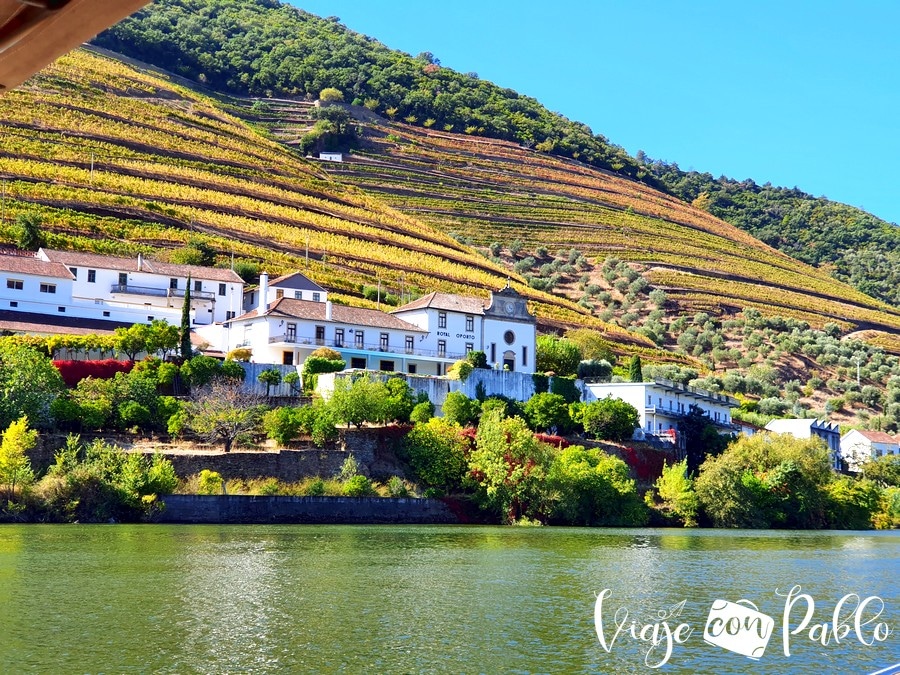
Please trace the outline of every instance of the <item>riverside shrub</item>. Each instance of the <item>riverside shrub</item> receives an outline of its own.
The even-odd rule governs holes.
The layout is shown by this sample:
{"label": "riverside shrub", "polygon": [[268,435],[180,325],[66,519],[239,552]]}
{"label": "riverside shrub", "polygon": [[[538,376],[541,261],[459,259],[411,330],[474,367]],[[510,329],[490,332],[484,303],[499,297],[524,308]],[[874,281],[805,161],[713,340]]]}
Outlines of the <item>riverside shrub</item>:
{"label": "riverside shrub", "polygon": [[702,464],[694,485],[703,511],[715,526],[724,527],[771,528],[821,528],[827,524],[828,486],[834,479],[828,450],[820,438],[798,439],[786,434],[757,434],[739,438],[720,455],[708,458]]}
{"label": "riverside shrub", "polygon": [[401,457],[408,462],[418,478],[425,486],[450,491],[459,487],[465,475],[466,469],[465,451],[468,443],[461,435],[461,427],[443,418],[433,418],[422,424],[416,424],[404,439],[401,449]]}
{"label": "riverside shrub", "polygon": [[152,511],[156,495],[173,492],[178,482],[171,462],[158,454],[151,459],[139,453],[127,453],[120,448],[98,439],[84,446],[78,436],[70,436],[65,447],[57,453],[55,463],[37,485],[36,492],[48,519],[58,521],[104,522],[110,519],[129,521],[141,520]]}
{"label": "riverside shrub", "polygon": [[630,478],[627,465],[620,459],[597,449],[586,449],[580,446],[570,446],[555,455],[548,471],[547,480],[554,498],[553,509],[554,519],[570,524],[592,526],[639,526],[647,523],[649,516],[645,505],[639,497],[634,480]]}

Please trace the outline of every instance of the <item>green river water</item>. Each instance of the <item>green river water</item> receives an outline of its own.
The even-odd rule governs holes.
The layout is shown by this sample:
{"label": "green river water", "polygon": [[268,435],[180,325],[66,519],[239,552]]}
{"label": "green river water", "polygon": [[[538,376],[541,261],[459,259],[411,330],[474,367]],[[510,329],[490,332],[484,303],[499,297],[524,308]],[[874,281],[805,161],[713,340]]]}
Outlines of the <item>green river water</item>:
{"label": "green river water", "polygon": [[[900,661],[900,533],[640,530],[442,526],[314,526],[0,525],[0,670],[4,673],[224,673],[229,672],[366,673],[870,673]],[[775,621],[772,635],[759,661],[704,641],[704,628],[714,600],[749,600]],[[860,633],[866,642],[880,629],[891,631],[884,640],[863,645],[850,617],[856,602],[845,603],[838,643],[828,630],[828,645],[809,639],[809,626],[831,622],[834,606],[844,594],[880,597],[882,615],[871,622],[877,600],[863,606]],[[631,621],[660,624],[659,611],[673,630],[680,622],[692,629],[658,671],[647,667],[664,656],[664,640],[647,655],[649,645],[626,633]],[[808,628],[789,639],[790,657],[783,652],[784,593],[797,585],[816,602]],[[602,647],[594,625],[595,598],[607,588],[602,611],[608,650]],[[628,610],[626,629],[613,641],[615,611]],[[801,624],[807,603],[799,601],[788,618],[791,629]]]}

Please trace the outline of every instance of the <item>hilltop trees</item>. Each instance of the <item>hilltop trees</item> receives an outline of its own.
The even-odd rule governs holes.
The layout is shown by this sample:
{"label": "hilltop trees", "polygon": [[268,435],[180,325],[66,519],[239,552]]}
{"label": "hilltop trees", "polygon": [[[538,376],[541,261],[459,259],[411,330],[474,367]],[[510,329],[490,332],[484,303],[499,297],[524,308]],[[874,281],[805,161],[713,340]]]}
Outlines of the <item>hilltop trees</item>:
{"label": "hilltop trees", "polygon": [[[479,79],[475,73],[459,73],[441,66],[438,60],[410,56],[352,32],[337,22],[319,18],[285,4],[265,2],[235,3],[231,0],[160,0],[95,38],[97,44],[173,71],[226,92],[259,96],[304,96],[326,100],[335,89],[348,100],[394,118],[450,130],[517,141],[527,146],[567,156],[640,179],[649,175],[624,150],[613,145],[586,126],[549,111],[536,100]],[[286,41],[285,35],[304,37]]]}

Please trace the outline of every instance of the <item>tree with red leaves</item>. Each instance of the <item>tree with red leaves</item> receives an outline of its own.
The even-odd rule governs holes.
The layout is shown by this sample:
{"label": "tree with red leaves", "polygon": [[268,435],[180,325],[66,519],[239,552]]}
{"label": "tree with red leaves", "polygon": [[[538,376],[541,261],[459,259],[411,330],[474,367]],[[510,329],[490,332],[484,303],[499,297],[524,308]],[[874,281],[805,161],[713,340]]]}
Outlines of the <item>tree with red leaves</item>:
{"label": "tree with red leaves", "polygon": [[504,517],[507,522],[512,523],[523,517],[542,520],[546,515],[547,497],[543,486],[547,468],[552,457],[552,448],[536,440],[523,420],[517,417],[503,418],[499,411],[491,411],[482,417],[476,437],[476,447],[469,457],[470,478],[476,483],[477,496],[483,507],[493,510]]}

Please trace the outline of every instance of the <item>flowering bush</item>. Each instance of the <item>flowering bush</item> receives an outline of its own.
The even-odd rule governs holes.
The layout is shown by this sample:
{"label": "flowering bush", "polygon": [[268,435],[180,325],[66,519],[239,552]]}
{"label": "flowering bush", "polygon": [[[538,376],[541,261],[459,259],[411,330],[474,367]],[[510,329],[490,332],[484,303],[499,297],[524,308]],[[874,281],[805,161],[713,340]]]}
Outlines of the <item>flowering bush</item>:
{"label": "flowering bush", "polygon": [[59,371],[67,387],[74,388],[82,380],[88,377],[92,377],[96,379],[109,379],[119,372],[129,373],[135,364],[129,361],[121,361],[114,359],[104,359],[102,360],[56,360],[52,363]]}

